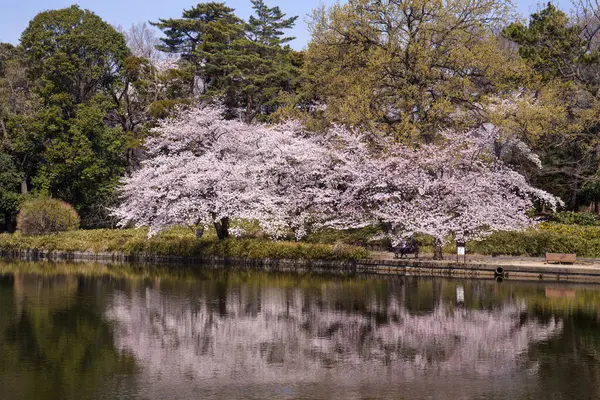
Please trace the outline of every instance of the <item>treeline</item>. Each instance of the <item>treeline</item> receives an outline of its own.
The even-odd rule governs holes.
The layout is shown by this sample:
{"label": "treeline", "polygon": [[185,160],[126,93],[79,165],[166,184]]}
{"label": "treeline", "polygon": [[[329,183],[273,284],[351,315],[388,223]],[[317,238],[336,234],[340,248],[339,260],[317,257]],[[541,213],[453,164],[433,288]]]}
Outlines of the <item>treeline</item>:
{"label": "treeline", "polygon": [[[287,17],[278,7],[252,0],[254,14],[245,22],[223,3],[200,3],[178,15],[134,26],[128,30],[112,27],[92,12],[75,7],[39,13],[22,34],[19,45],[0,44],[0,213],[5,215],[5,227],[10,230],[21,200],[31,193],[56,197],[75,205],[85,227],[113,226],[107,209],[119,203],[116,193],[119,179],[137,169],[144,156],[144,141],[159,119],[171,116],[178,107],[192,107],[199,102],[218,102],[225,107],[227,118],[253,123],[280,122],[290,118],[300,119],[310,130],[322,130],[334,123],[348,125],[376,135],[385,134],[411,146],[435,142],[444,129],[465,130],[491,123],[499,127],[508,146],[494,150],[535,185],[561,197],[571,210],[599,202],[600,124],[600,13],[597,3],[584,0],[568,14],[549,3],[525,21],[516,20],[509,1],[499,0],[393,0],[387,1],[359,0],[314,10],[311,20],[311,40],[304,52],[291,49],[286,31],[295,25],[297,17]],[[537,169],[536,157],[528,157],[516,149],[520,143],[533,149],[545,167]]]}

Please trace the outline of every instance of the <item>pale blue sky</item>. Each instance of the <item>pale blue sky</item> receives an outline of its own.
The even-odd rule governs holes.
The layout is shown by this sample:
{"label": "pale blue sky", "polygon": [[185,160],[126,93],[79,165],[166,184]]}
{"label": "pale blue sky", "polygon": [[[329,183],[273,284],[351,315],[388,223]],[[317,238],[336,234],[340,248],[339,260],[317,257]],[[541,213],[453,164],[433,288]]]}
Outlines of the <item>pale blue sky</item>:
{"label": "pale blue sky", "polygon": [[[77,4],[96,13],[107,22],[127,28],[133,23],[148,21],[155,21],[159,18],[179,17],[183,9],[189,8],[199,2],[195,0],[11,0],[0,0],[2,4],[0,8],[0,42],[6,42],[17,44],[22,31],[26,28],[29,21],[40,11],[67,7],[73,4]],[[333,4],[336,0],[271,0],[266,3],[271,6],[278,5],[288,16],[299,15],[298,21],[292,35],[298,37],[291,45],[297,49],[303,48],[309,39],[309,35],[306,23],[306,15],[320,3]],[[250,0],[225,0],[226,4],[235,9],[238,16],[246,19],[251,13]],[[518,7],[519,12],[523,15],[527,15],[536,8],[539,0],[513,0]],[[561,4],[563,9],[569,9],[569,0],[554,1]]]}

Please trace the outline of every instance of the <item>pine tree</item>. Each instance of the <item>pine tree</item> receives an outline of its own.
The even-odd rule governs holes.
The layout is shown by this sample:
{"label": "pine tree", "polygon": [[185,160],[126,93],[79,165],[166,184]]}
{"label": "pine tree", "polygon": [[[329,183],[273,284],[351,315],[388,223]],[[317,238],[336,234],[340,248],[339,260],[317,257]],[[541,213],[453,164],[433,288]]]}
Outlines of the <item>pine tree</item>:
{"label": "pine tree", "polygon": [[231,113],[242,117],[248,122],[271,113],[277,108],[281,94],[291,91],[299,74],[298,68],[294,61],[294,53],[286,43],[295,38],[284,36],[284,31],[293,27],[297,17],[288,18],[278,7],[269,7],[261,0],[252,0],[255,15],[251,16],[245,26],[245,36],[237,39],[215,56],[215,62],[211,67],[219,71],[216,81],[209,88],[207,95],[223,97]]}
{"label": "pine tree", "polygon": [[165,37],[160,39],[162,43],[156,47],[163,52],[179,54],[186,59],[194,59],[198,52],[210,52],[222,42],[224,38],[233,32],[232,26],[240,24],[241,20],[234,15],[234,10],[223,3],[210,2],[201,3],[190,9],[184,10],[181,18],[173,19],[159,19],[159,22],[151,22],[152,25],[158,28],[164,33]]}
{"label": "pine tree", "polygon": [[249,35],[250,40],[256,43],[260,43],[266,46],[275,46],[287,43],[296,38],[290,37],[283,37],[284,34],[283,29],[292,29],[298,17],[296,16],[286,19],[284,14],[279,7],[274,7],[270,8],[265,4],[263,0],[251,0],[256,16],[250,16],[246,29]]}
{"label": "pine tree", "polygon": [[178,19],[163,19],[151,24],[162,30],[165,35],[157,49],[170,53],[180,54],[183,60],[182,69],[186,62],[195,72],[195,81],[188,82],[192,88],[198,86],[196,81],[200,79],[202,96],[207,99],[217,98],[225,103],[229,117],[242,117],[248,122],[271,113],[277,108],[282,94],[291,91],[299,74],[297,56],[287,44],[295,38],[285,36],[284,31],[293,27],[297,17],[288,17],[277,7],[268,7],[263,0],[252,0],[254,14],[246,23],[234,15],[234,10],[221,3],[201,3],[188,10],[184,10],[182,17]]}
{"label": "pine tree", "polygon": [[201,3],[190,9],[184,10],[181,18],[173,19],[161,19],[150,24],[161,30],[165,36],[157,47],[161,51],[180,55],[182,59],[182,70],[192,70],[193,72],[188,83],[192,94],[197,84],[197,78],[201,80],[201,87],[208,87],[218,77],[214,76],[220,73],[219,68],[215,68],[215,55],[225,50],[233,40],[243,36],[244,22],[234,14],[234,10],[223,3],[210,2]]}

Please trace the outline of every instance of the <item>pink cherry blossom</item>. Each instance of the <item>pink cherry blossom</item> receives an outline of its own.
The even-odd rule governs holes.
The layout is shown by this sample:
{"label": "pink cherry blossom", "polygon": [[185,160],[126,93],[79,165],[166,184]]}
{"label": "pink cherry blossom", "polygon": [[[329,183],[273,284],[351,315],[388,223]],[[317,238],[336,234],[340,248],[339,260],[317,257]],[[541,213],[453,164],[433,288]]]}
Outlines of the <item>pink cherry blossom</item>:
{"label": "pink cherry blossom", "polygon": [[[444,131],[439,142],[412,147],[372,134],[368,135],[339,126],[332,126],[326,133],[306,133],[300,124],[294,121],[272,126],[223,119],[223,108],[216,106],[202,106],[196,109],[181,112],[176,118],[166,119],[152,132],[154,136],[147,143],[147,158],[139,171],[124,180],[121,190],[123,203],[114,212],[123,225],[150,226],[150,236],[172,225],[207,226],[231,219],[257,220],[269,235],[277,239],[291,230],[299,240],[310,230],[325,226],[340,229],[377,225],[387,227],[385,234],[395,242],[416,233],[432,235],[440,243],[453,236],[459,239],[478,239],[493,231],[522,229],[533,223],[526,213],[537,201],[555,209],[561,203],[559,199],[530,185],[523,176],[504,163],[498,150],[499,131],[491,125],[464,132]],[[531,151],[521,142],[505,143],[528,155]]]}

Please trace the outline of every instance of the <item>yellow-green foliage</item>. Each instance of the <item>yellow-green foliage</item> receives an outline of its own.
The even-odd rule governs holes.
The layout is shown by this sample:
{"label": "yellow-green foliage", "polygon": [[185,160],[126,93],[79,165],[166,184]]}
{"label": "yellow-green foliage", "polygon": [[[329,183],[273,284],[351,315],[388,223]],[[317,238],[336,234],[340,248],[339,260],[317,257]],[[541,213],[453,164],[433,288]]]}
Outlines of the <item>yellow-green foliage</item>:
{"label": "yellow-green foliage", "polygon": [[542,256],[545,252],[574,253],[583,257],[600,257],[600,226],[584,226],[549,223],[542,223],[539,228],[531,229],[521,232],[496,232],[483,241],[468,243],[468,251],[484,254],[496,254]]}
{"label": "yellow-green foliage", "polygon": [[57,199],[49,198],[33,198],[24,202],[21,207],[17,219],[17,230],[23,235],[38,235],[76,230],[79,228],[80,221],[77,213],[72,206],[67,203]]}
{"label": "yellow-green foliage", "polygon": [[583,212],[557,212],[552,215],[551,218],[552,221],[562,224],[574,225],[589,226],[596,226],[600,225],[600,220],[597,215],[593,213]]}
{"label": "yellow-green foliage", "polygon": [[50,251],[120,252],[127,254],[145,253],[160,255],[195,256],[218,256],[240,258],[261,259],[265,258],[276,259],[341,260],[356,260],[368,258],[368,252],[363,248],[344,245],[310,244],[299,242],[275,241],[251,238],[220,240],[209,233],[199,241],[189,229],[177,228],[162,233],[148,240],[146,229],[111,230],[83,230],[36,236],[24,236],[20,234],[0,234],[0,249],[13,250],[36,249]]}
{"label": "yellow-green foliage", "polygon": [[[361,230],[339,231],[328,231],[310,235],[306,242],[280,241],[258,238],[233,238],[220,242],[212,232],[207,232],[201,240],[196,239],[194,233],[185,228],[174,228],[148,240],[146,229],[111,230],[86,230],[65,232],[47,235],[27,236],[19,234],[0,234],[0,249],[11,250],[36,249],[50,251],[120,252],[126,254],[144,253],[160,255],[201,256],[217,256],[239,258],[262,259],[357,260],[368,258],[369,254],[366,249],[359,247],[378,229],[366,228]],[[600,227],[568,225],[552,223],[542,223],[539,228],[518,232],[497,232],[480,242],[471,241],[467,243],[467,252],[491,255],[516,255],[541,256],[546,252],[562,252],[575,253],[582,257],[600,257]],[[418,237],[422,253],[430,253],[434,250],[431,238],[424,236]],[[455,253],[455,245],[451,241],[443,250],[447,253]]]}

